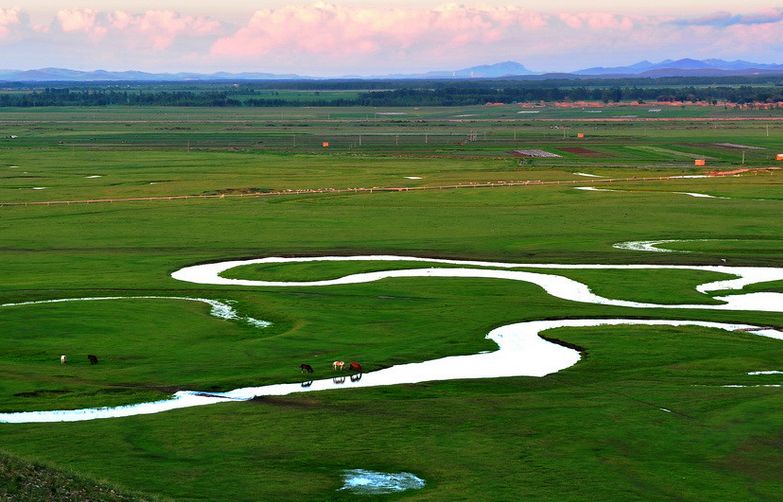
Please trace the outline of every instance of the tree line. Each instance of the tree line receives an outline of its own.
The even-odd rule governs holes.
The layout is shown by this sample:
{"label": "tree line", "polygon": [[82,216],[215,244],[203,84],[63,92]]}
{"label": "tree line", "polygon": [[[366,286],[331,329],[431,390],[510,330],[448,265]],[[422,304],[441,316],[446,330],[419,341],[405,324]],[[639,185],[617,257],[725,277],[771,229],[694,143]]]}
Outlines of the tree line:
{"label": "tree line", "polygon": [[[158,84],[145,88],[137,83],[135,89],[118,89],[113,86],[102,87],[94,85],[19,89],[12,92],[0,92],[0,107],[107,106],[254,107],[330,106],[335,107],[358,106],[382,107],[429,106],[463,106],[490,103],[520,103],[569,101],[636,102],[699,102],[744,104],[783,102],[783,86],[778,83],[767,83],[763,85],[743,85],[631,86],[607,85],[601,86],[573,85],[581,82],[568,81],[571,85],[555,85],[563,82],[490,81],[430,82],[407,81],[407,87],[367,90],[343,96],[323,96],[314,88],[310,96],[287,96],[287,92],[293,89],[267,87],[270,83],[231,85],[219,84],[209,85],[203,84],[186,89]],[[344,87],[352,87],[356,82],[348,82]],[[393,86],[399,86],[400,82],[394,81]]]}

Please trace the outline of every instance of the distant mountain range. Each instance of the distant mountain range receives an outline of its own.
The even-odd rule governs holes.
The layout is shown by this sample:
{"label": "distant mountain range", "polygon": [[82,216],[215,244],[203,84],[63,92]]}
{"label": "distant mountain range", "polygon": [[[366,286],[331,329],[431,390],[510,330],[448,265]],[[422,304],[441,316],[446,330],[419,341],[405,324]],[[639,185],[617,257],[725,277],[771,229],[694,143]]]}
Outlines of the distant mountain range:
{"label": "distant mountain range", "polygon": [[536,75],[536,73],[530,70],[518,62],[509,61],[493,64],[476,66],[453,71],[432,71],[424,73],[414,74],[397,74],[381,76],[377,78],[395,78],[444,79],[497,78],[511,76],[525,76]]}
{"label": "distant mountain range", "polygon": [[67,82],[114,81],[136,81],[140,82],[149,81],[201,81],[224,80],[266,80],[289,79],[304,79],[308,78],[293,74],[251,73],[232,73],[222,72],[210,74],[192,73],[149,73],[138,71],[125,71],[117,72],[101,70],[91,71],[84,71],[56,68],[43,68],[39,69],[21,71],[17,70],[0,70],[0,81],[11,82],[44,82],[48,81]]}
{"label": "distant mountain range", "polygon": [[[457,79],[513,77],[518,78],[609,78],[636,77],[648,78],[702,76],[749,76],[761,74],[783,74],[783,64],[763,64],[739,60],[731,61],[716,59],[697,60],[693,59],[667,60],[656,63],[644,61],[629,66],[588,68],[569,73],[536,73],[517,62],[510,61],[449,71],[433,71],[421,73],[381,75],[367,77],[357,76],[338,77],[345,79]],[[169,81],[177,82],[196,81],[282,80],[315,80],[321,78],[294,74],[257,73],[253,72],[237,73],[220,72],[208,74],[196,73],[149,73],[137,71],[84,71],[56,68],[43,68],[32,70],[0,70],[0,82],[91,82],[95,81],[136,82]]]}
{"label": "distant mountain range", "polygon": [[629,66],[615,67],[597,67],[580,70],[573,73],[577,75],[594,76],[625,75],[637,75],[647,77],[682,76],[714,76],[737,75],[751,75],[761,73],[778,72],[783,73],[783,65],[755,63],[741,60],[729,61],[718,59],[699,60],[686,58],[678,60],[665,60],[658,63],[643,61]]}

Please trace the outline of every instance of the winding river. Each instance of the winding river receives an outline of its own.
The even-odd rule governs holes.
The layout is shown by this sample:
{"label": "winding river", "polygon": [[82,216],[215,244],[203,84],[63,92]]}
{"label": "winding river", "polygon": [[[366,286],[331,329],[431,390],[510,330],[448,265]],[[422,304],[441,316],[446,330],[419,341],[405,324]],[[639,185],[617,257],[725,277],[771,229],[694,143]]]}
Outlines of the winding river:
{"label": "winding river", "polygon": [[[696,288],[700,292],[738,290],[750,284],[783,279],[783,269],[762,267],[632,265],[578,265],[506,263],[379,255],[362,256],[302,257],[295,258],[273,257],[190,266],[172,273],[173,279],[198,284],[261,287],[325,287],[337,285],[367,283],[390,278],[469,278],[515,280],[536,284],[552,296],[569,301],[634,308],[733,310],[783,312],[783,293],[740,294],[715,297],[724,303],[717,305],[665,305],[606,298],[593,293],[587,285],[557,274],[554,270],[647,270],[651,269],[692,270],[729,274],[733,278],[701,284]],[[522,376],[542,377],[575,365],[580,359],[579,351],[543,340],[538,334],[554,328],[629,325],[666,326],[697,326],[730,331],[740,330],[761,336],[783,340],[783,331],[761,326],[682,320],[611,319],[563,319],[509,324],[492,330],[486,337],[498,345],[498,350],[479,354],[447,357],[418,363],[403,364],[357,376],[317,380],[301,384],[293,383],[241,388],[221,393],[182,391],[165,400],[115,407],[9,413],[0,414],[0,422],[13,423],[69,422],[152,414],[172,410],[235,401],[245,401],[261,396],[280,396],[295,393],[352,388],[363,388],[434,381]],[[220,274],[238,266],[271,263],[332,262],[371,261],[378,262],[411,261],[450,265],[456,268],[429,268],[394,270],[354,274],[335,279],[304,282],[280,282],[225,278]],[[0,305],[0,307],[22,307],[26,305],[70,301],[120,300],[124,297],[52,300]],[[179,297],[137,297],[155,299],[176,299],[205,302],[213,306],[228,304],[214,300]],[[509,270],[515,268],[550,270],[546,273]],[[234,314],[229,319],[264,322]]]}

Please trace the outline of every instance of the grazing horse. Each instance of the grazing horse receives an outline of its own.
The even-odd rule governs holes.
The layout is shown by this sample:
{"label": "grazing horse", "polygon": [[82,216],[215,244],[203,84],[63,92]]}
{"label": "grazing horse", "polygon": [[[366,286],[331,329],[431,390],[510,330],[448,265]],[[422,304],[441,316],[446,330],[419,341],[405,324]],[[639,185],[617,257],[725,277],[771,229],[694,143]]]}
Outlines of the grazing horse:
{"label": "grazing horse", "polygon": [[310,374],[314,372],[314,371],[311,365],[307,364],[301,364],[299,367],[302,373],[308,373]]}
{"label": "grazing horse", "polygon": [[351,361],[353,362],[350,362],[350,370],[360,373],[364,372],[363,371],[361,364],[355,361]]}
{"label": "grazing horse", "polygon": [[97,356],[93,355],[89,355],[87,356],[90,363],[92,365],[98,364],[98,360]]}
{"label": "grazing horse", "polygon": [[67,356],[63,354],[63,355],[60,356],[60,361],[62,365],[63,365],[67,364]]}
{"label": "grazing horse", "polygon": [[344,368],[345,363],[342,361],[336,360],[338,361],[334,361],[332,365],[334,371],[342,371]]}

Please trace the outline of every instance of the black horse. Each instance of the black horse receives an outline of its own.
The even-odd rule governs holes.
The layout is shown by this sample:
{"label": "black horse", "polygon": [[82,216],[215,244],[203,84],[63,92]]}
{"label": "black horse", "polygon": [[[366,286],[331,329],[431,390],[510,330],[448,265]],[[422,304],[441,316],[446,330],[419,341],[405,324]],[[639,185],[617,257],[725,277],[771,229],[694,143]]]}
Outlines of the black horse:
{"label": "black horse", "polygon": [[87,356],[90,363],[92,365],[98,364],[98,360],[97,356],[93,355],[89,355]]}
{"label": "black horse", "polygon": [[307,364],[301,364],[299,367],[302,373],[307,373],[312,374],[314,371],[311,365]]}

